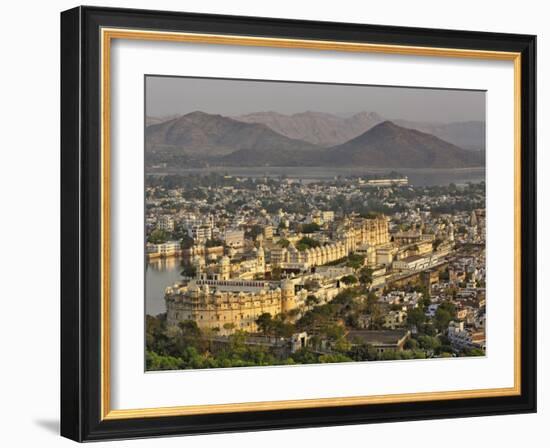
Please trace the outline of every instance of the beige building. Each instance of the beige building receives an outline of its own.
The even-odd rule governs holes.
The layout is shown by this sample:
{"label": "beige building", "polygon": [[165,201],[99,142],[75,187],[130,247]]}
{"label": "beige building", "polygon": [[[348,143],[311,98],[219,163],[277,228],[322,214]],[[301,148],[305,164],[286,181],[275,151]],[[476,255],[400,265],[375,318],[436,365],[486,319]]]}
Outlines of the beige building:
{"label": "beige building", "polygon": [[212,238],[212,226],[209,224],[204,224],[200,225],[196,225],[191,228],[191,236],[197,245],[198,244],[203,243]]}
{"label": "beige building", "polygon": [[323,221],[324,222],[330,222],[334,221],[334,211],[330,211],[322,211],[321,214],[321,218]]}
{"label": "beige building", "polygon": [[383,187],[400,186],[404,186],[408,185],[408,177],[404,176],[406,177],[400,178],[393,178],[375,179],[371,179],[366,182],[366,185],[370,186]]}
{"label": "beige building", "polygon": [[240,249],[244,246],[244,231],[240,229],[226,229],[224,233],[223,238],[225,243],[229,248]]}
{"label": "beige building", "polygon": [[300,251],[292,243],[286,248],[274,248],[271,252],[271,263],[273,267],[279,267],[285,269],[293,269],[306,270],[312,267],[323,265],[343,258],[347,255],[344,244],[340,242],[328,244],[321,246]]}
{"label": "beige building", "polygon": [[408,257],[401,260],[397,260],[393,262],[393,269],[397,271],[404,271],[406,272],[423,270],[428,268],[432,266],[436,263],[437,259],[436,257],[428,255],[414,255]]}
{"label": "beige building", "polygon": [[149,259],[160,258],[164,258],[173,257],[181,254],[180,242],[176,241],[166,241],[168,242],[157,244],[147,243],[146,247],[147,255]]}
{"label": "beige building", "polygon": [[376,246],[369,244],[364,244],[357,247],[356,252],[357,253],[365,256],[369,266],[390,266],[399,253],[399,248],[392,243],[388,243]]}
{"label": "beige building", "polygon": [[167,288],[165,292],[165,299],[167,311],[167,326],[172,327],[177,326],[179,322],[190,320],[195,321],[200,329],[213,331],[220,335],[228,335],[233,333],[237,330],[252,332],[258,331],[256,320],[262,313],[268,313],[273,316],[296,308],[305,302],[306,290],[296,294],[294,284],[291,280],[285,279],[276,287],[267,282],[261,281],[227,280],[214,280],[196,279],[191,281],[186,285],[177,285]]}
{"label": "beige building", "polygon": [[157,228],[161,230],[170,232],[174,231],[175,227],[175,222],[172,216],[168,215],[163,215],[159,217],[157,224]]}
{"label": "beige building", "polygon": [[401,310],[392,310],[387,313],[384,317],[384,322],[383,327],[389,329],[395,329],[401,327],[405,322],[407,314]]}
{"label": "beige building", "polygon": [[266,225],[263,229],[263,235],[264,239],[269,241],[272,240],[273,240],[274,233],[273,228],[271,225]]}
{"label": "beige building", "polygon": [[311,267],[323,265],[343,258],[348,255],[347,254],[344,243],[339,242],[313,248],[309,248],[303,251],[299,251],[292,243],[288,247],[285,262],[293,264],[303,264],[307,267]]}
{"label": "beige building", "polygon": [[348,333],[348,339],[358,341],[371,346],[379,353],[390,352],[396,352],[403,351],[405,343],[411,336],[410,331],[401,329],[399,330],[382,330],[378,331],[374,330],[353,330]]}
{"label": "beige building", "polygon": [[272,266],[290,269],[307,269],[312,267],[319,266],[342,259],[353,252],[359,252],[366,256],[369,264],[390,264],[395,251],[389,240],[389,220],[384,216],[379,216],[375,218],[347,217],[336,231],[334,241],[315,248],[309,248],[303,251],[297,249],[290,238],[291,244],[286,248],[273,248],[270,254]]}
{"label": "beige building", "polygon": [[355,252],[359,246],[366,245],[374,247],[386,244],[390,242],[389,229],[389,219],[382,215],[372,218],[364,218],[355,216],[346,218],[337,231],[337,239],[343,241],[348,252]]}
{"label": "beige building", "polygon": [[[376,263],[374,264],[379,265],[387,266],[391,265],[398,252],[398,248],[391,243],[387,243],[377,248],[375,252],[376,258],[375,257]],[[369,262],[370,264],[370,259]]]}
{"label": "beige building", "polygon": [[431,241],[421,241],[415,244],[415,251],[417,255],[422,255],[427,254],[433,252],[433,245]]}

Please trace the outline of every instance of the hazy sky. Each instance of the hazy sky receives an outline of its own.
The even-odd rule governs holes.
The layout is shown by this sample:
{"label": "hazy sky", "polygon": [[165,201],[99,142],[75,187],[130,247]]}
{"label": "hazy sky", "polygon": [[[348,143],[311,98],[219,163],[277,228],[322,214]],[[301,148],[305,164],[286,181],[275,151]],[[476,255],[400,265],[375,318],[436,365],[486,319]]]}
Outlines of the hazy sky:
{"label": "hazy sky", "polygon": [[387,118],[421,121],[449,122],[454,121],[485,120],[485,92],[475,91],[394,87],[389,87],[261,81],[147,76],[146,81],[146,115],[151,116],[166,116],[176,114],[184,114],[198,110],[208,113],[233,116],[262,111],[273,111],[285,114],[291,114],[310,110],[345,116],[362,111],[375,112]]}

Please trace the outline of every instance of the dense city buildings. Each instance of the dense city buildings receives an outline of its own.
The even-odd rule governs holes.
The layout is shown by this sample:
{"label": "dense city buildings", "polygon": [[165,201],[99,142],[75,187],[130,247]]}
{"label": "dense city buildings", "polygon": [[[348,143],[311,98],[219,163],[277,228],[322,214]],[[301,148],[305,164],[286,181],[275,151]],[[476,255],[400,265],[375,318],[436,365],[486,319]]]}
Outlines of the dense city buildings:
{"label": "dense city buildings", "polygon": [[148,176],[146,184],[146,252],[148,259],[177,258],[181,272],[178,280],[161,291],[166,313],[147,317],[147,369],[228,367],[233,366],[381,360],[485,355],[485,183],[420,187],[410,185],[406,177],[398,174],[384,177],[353,176],[304,181],[297,178],[202,174]]}

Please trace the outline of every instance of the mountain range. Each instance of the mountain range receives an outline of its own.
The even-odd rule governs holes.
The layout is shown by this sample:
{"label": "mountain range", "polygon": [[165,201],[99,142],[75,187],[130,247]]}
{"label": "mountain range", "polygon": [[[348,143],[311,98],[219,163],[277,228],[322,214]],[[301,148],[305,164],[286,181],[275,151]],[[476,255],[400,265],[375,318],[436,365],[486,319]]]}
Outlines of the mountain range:
{"label": "mountain range", "polygon": [[[260,112],[231,117],[235,120],[250,123],[264,124],[274,131],[292,139],[302,140],[320,146],[328,147],[344,143],[360,135],[381,122],[389,120],[400,126],[431,134],[464,149],[480,151],[485,151],[485,123],[481,121],[469,121],[445,123],[433,122],[420,122],[408,120],[386,118],[374,112],[359,112],[348,117],[344,117],[322,112],[309,111],[288,115],[270,111],[268,112]],[[147,116],[146,121],[147,126],[164,122],[177,118],[177,116],[163,117],[157,117]]]}
{"label": "mountain range", "polygon": [[161,162],[189,166],[362,166],[382,168],[456,168],[482,165],[483,152],[466,150],[433,134],[409,128],[387,120],[374,113],[362,113],[346,118],[315,112],[307,112],[287,116],[273,112],[263,112],[242,117],[226,117],[197,111],[146,127],[146,154],[149,165]]}
{"label": "mountain range", "polygon": [[478,153],[462,149],[433,135],[416,130],[402,127],[390,121],[384,121],[357,137],[343,144],[333,147],[326,151],[325,165],[371,166],[393,168],[403,167],[412,168],[455,168],[479,165],[481,160]]}
{"label": "mountain range", "polygon": [[485,151],[485,136],[486,129],[485,122],[479,121],[471,121],[444,123],[440,123],[418,122],[398,119],[392,121],[396,124],[403,127],[412,129],[431,134],[456,145],[464,149],[479,151]]}
{"label": "mountain range", "polygon": [[264,124],[276,132],[291,138],[302,140],[318,145],[327,147],[340,144],[360,135],[375,125],[383,122],[384,118],[373,112],[362,112],[346,118],[321,112],[308,111],[291,115],[286,115],[275,112],[261,112],[234,117],[237,120],[249,123],[259,123]]}
{"label": "mountain range", "polygon": [[181,115],[171,115],[167,116],[158,117],[152,116],[146,116],[145,122],[145,126],[147,127],[153,125],[162,123],[171,120],[180,116]]}
{"label": "mountain range", "polygon": [[149,149],[160,149],[184,152],[188,155],[206,157],[227,155],[238,150],[248,150],[260,153],[265,152],[269,153],[280,150],[303,151],[317,149],[316,145],[306,142],[289,138],[274,131],[265,125],[256,123],[246,123],[218,115],[207,114],[203,112],[196,111],[162,123],[146,127],[146,142]]}

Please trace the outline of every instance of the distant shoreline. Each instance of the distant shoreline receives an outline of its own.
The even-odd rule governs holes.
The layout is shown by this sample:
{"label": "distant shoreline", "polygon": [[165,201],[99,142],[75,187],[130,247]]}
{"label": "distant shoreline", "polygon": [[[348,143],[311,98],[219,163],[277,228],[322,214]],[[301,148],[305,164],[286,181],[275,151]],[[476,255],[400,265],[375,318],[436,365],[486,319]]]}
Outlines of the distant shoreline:
{"label": "distant shoreline", "polygon": [[269,171],[284,170],[290,172],[300,170],[304,171],[305,176],[308,172],[317,171],[334,171],[349,172],[351,176],[355,173],[366,174],[376,174],[394,172],[403,173],[407,172],[424,173],[463,172],[480,172],[486,169],[484,166],[449,168],[390,168],[346,166],[337,167],[317,166],[270,166],[218,166],[194,168],[173,168],[151,169],[145,174],[150,175],[163,175],[214,171],[212,172],[246,171],[261,171],[259,170]]}
{"label": "distant shoreline", "polygon": [[198,168],[179,168],[150,170],[145,173],[150,176],[187,175],[215,173],[233,176],[257,178],[266,177],[282,177],[290,179],[298,179],[308,182],[328,180],[341,176],[347,177],[354,176],[376,175],[393,173],[397,173],[408,177],[410,186],[419,186],[447,185],[451,183],[460,184],[465,184],[469,182],[478,183],[486,180],[486,167],[456,168],[384,168],[362,167],[289,167],[262,166],[260,167],[220,167]]}

